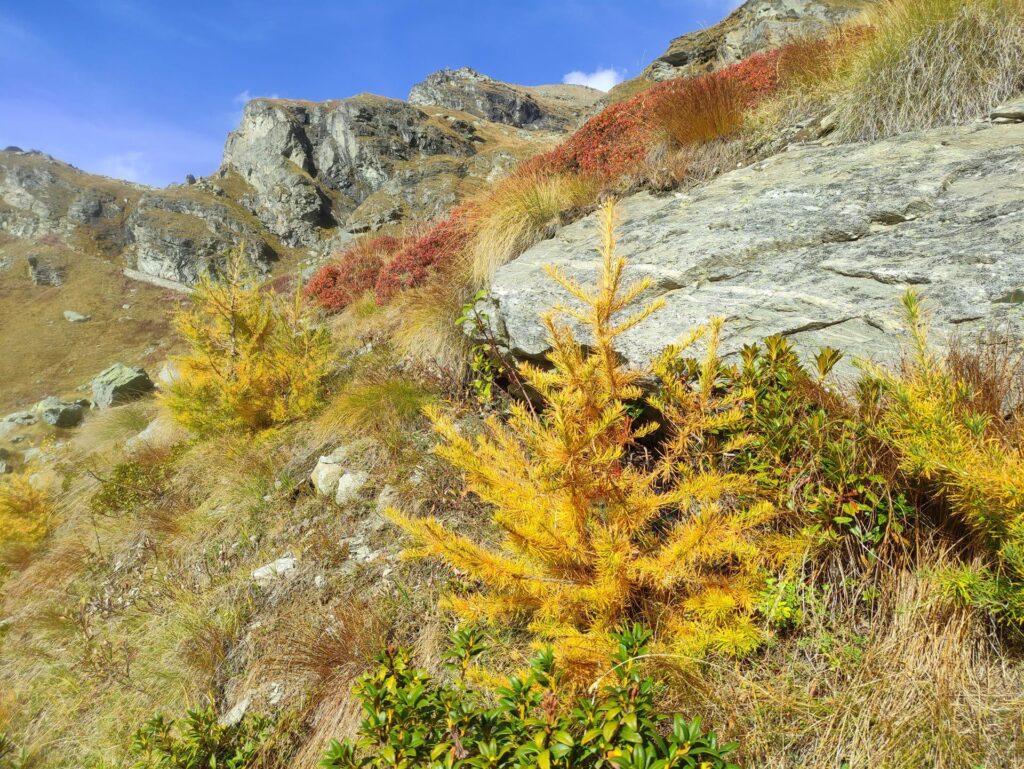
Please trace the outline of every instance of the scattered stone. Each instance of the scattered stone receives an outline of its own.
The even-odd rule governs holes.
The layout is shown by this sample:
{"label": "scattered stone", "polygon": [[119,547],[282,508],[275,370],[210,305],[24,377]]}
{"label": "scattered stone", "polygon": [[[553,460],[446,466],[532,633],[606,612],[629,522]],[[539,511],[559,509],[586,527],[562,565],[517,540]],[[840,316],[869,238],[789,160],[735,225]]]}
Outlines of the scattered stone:
{"label": "scattered stone", "polygon": [[347,551],[349,568],[356,565],[372,563],[380,558],[385,557],[383,551],[374,549],[368,545],[363,536],[355,535],[357,536],[347,537],[340,540],[340,544],[346,547]]}
{"label": "scattered stone", "polygon": [[63,313],[64,318],[69,322],[74,323],[81,323],[91,320],[91,315],[83,314],[70,310],[65,310]]}
{"label": "scattered stone", "polygon": [[252,693],[247,691],[246,695],[241,698],[223,715],[218,720],[219,726],[230,728],[238,725],[242,721],[251,705],[252,699]]}
{"label": "scattered stone", "polygon": [[1024,97],[1001,105],[993,110],[991,114],[992,121],[999,124],[1016,123],[1024,122]]}
{"label": "scattered stone", "polygon": [[344,505],[358,498],[360,491],[369,479],[368,473],[361,471],[345,472],[338,480],[335,496],[335,502],[339,505]]}
{"label": "scattered stone", "polygon": [[72,402],[62,400],[55,397],[48,397],[36,405],[36,409],[45,423],[55,427],[64,428],[70,428],[78,426],[84,418],[85,411],[91,403],[84,399]]}
{"label": "scattered stone", "polygon": [[380,491],[377,497],[376,504],[376,511],[382,515],[387,509],[398,506],[400,500],[398,490],[390,484],[386,484]]}
{"label": "scattered stone", "polygon": [[98,375],[91,383],[94,407],[100,409],[129,402],[139,398],[150,392],[154,389],[154,384],[143,368],[139,367],[130,367],[120,363],[116,363]]}
{"label": "scattered stone", "polygon": [[29,426],[35,424],[38,420],[38,415],[31,411],[22,411],[18,412],[15,412],[6,416],[3,421],[23,426]]}
{"label": "scattered stone", "polygon": [[188,438],[188,431],[172,419],[165,416],[159,416],[151,422],[141,431],[136,435],[128,439],[125,443],[126,450],[131,453],[144,449],[156,449],[171,448]]}
{"label": "scattered stone", "polygon": [[342,445],[329,454],[319,458],[317,465],[311,474],[310,479],[318,495],[328,497],[336,494],[339,480],[345,471],[342,463],[344,462],[349,453],[349,447]]}
{"label": "scattered stone", "polygon": [[4,474],[9,472],[9,467],[8,463],[9,453],[6,449],[0,448],[0,475]]}
{"label": "scattered stone", "polygon": [[298,567],[298,560],[294,557],[289,555],[278,559],[253,571],[252,578],[258,585],[267,586],[278,579],[293,576]]}
{"label": "scattered stone", "polygon": [[59,266],[47,264],[39,260],[38,256],[29,256],[27,260],[29,276],[33,283],[38,286],[45,286],[58,287],[64,284],[65,277],[65,269]]}

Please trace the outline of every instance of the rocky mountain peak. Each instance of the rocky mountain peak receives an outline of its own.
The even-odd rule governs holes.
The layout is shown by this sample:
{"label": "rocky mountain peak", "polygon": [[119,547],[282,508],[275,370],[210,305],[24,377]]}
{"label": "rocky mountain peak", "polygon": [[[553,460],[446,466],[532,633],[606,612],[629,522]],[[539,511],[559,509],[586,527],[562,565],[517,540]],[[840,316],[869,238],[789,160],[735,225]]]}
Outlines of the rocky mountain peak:
{"label": "rocky mountain peak", "polygon": [[748,0],[721,22],[705,29],[684,35],[672,40],[667,50],[644,71],[643,75],[652,80],[663,80],[705,72],[735,63],[755,53],[777,47],[802,37],[819,37],[828,29],[855,17],[878,0]]}
{"label": "rocky mountain peak", "polygon": [[460,111],[494,122],[535,130],[564,130],[576,123],[603,95],[594,89],[576,85],[522,86],[501,82],[468,67],[457,69],[443,69],[430,75],[411,89],[408,99],[410,104],[437,106]]}

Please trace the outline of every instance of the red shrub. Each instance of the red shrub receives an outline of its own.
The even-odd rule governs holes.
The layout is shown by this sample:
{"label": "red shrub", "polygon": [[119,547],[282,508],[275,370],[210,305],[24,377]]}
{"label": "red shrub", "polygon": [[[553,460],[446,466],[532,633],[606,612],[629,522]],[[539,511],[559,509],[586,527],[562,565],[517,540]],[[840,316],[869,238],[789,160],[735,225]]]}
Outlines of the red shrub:
{"label": "red shrub", "polygon": [[422,236],[407,244],[393,256],[379,272],[375,285],[377,301],[382,304],[391,300],[398,291],[419,285],[436,266],[448,261],[466,246],[471,234],[467,225],[467,208],[463,206],[453,210],[446,219],[440,221]]}
{"label": "red shrub", "polygon": [[702,84],[705,90],[721,94],[734,94],[718,101],[741,101],[740,106],[729,111],[742,113],[752,102],[774,91],[778,86],[777,64],[779,51],[752,55],[743,61],[712,74],[662,82],[627,100],[610,106],[588,121],[582,128],[553,150],[533,158],[520,166],[519,173],[547,173],[580,172],[596,174],[608,180],[618,179],[637,167],[644,160],[662,122],[655,117],[664,102],[694,89],[694,82]]}
{"label": "red shrub", "polygon": [[610,180],[622,176],[642,160],[648,151],[650,130],[645,119],[644,93],[636,97],[608,107],[594,117],[564,142],[553,150],[530,160],[520,166],[522,173],[551,173],[574,172],[592,173]]}
{"label": "red shrub", "polygon": [[389,235],[361,240],[343,252],[336,262],[323,267],[310,279],[305,289],[306,296],[312,299],[330,312],[338,312],[375,285],[381,269],[406,242]]}

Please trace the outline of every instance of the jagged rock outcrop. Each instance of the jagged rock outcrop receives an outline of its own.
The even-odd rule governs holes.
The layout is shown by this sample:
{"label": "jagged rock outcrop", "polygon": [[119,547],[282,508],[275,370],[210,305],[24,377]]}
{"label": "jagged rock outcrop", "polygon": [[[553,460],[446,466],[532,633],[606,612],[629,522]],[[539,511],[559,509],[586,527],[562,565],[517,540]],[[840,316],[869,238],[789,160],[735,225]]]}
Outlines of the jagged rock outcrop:
{"label": "jagged rock outcrop", "polygon": [[321,238],[321,233],[345,222],[358,205],[393,179],[397,162],[443,155],[466,157],[475,153],[470,126],[449,127],[434,121],[423,111],[396,100],[364,96],[344,100],[318,103],[259,99],[247,103],[240,127],[229,136],[225,149],[223,167],[236,171],[251,189],[240,201],[272,231],[290,245],[310,245]]}
{"label": "jagged rock outcrop", "polygon": [[[413,216],[433,216],[456,202],[461,179],[487,177],[496,166],[509,165],[520,153],[496,154],[489,151],[495,128],[509,132],[505,127],[488,127],[436,109],[423,109],[398,100],[362,94],[348,99],[316,103],[259,98],[247,104],[240,127],[228,137],[221,173],[235,172],[248,188],[237,199],[287,245],[320,249],[325,239],[369,230]],[[518,140],[523,155],[529,154],[529,141]]]}
{"label": "jagged rock outcrop", "polygon": [[650,65],[643,74],[650,80],[662,80],[705,72],[735,63],[755,53],[777,47],[803,37],[819,37],[835,26],[854,18],[877,0],[748,0],[723,21],[705,29],[678,37],[671,42],[667,51]]}
{"label": "jagged rock outcrop", "polygon": [[[127,182],[91,175],[39,152],[0,152],[0,231],[23,240],[59,242],[78,253],[120,259],[126,267],[151,276],[186,284],[194,282],[211,260],[242,241],[255,267],[265,271],[277,256],[263,227],[219,188],[177,187],[159,191]],[[27,258],[31,279],[38,285],[61,285],[66,265],[53,264],[33,254]]]}
{"label": "jagged rock outcrop", "polygon": [[126,262],[145,275],[190,285],[209,269],[212,262],[222,258],[226,249],[243,243],[250,262],[261,272],[268,272],[277,255],[268,243],[264,232],[246,221],[241,212],[231,210],[228,205],[210,200],[203,200],[173,191],[143,193],[127,219],[126,226],[129,236],[129,244],[124,253]]}
{"label": "jagged rock outcrop", "polygon": [[[725,175],[691,191],[664,196],[636,195],[621,203],[620,252],[629,257],[633,276],[649,275],[667,306],[622,337],[620,353],[639,365],[694,326],[718,314],[727,317],[724,349],[729,352],[775,333],[792,337],[805,354],[824,344],[885,362],[897,357],[903,329],[899,311],[900,294],[915,286],[933,312],[936,343],[996,327],[1024,330],[1024,124],[979,124],[967,128],[934,130],[867,144],[793,146],[790,151]],[[569,298],[542,271],[551,263],[575,278],[591,280],[596,266],[597,231],[593,215],[567,227],[496,272],[490,294],[497,335],[518,355],[539,356],[547,347],[538,313]]]}
{"label": "jagged rock outcrop", "polygon": [[465,66],[459,69],[446,69],[433,73],[412,88],[408,98],[410,105],[432,105],[465,112],[489,121],[528,129],[565,130],[574,126],[603,95],[597,90],[577,85],[519,86],[498,81]]}

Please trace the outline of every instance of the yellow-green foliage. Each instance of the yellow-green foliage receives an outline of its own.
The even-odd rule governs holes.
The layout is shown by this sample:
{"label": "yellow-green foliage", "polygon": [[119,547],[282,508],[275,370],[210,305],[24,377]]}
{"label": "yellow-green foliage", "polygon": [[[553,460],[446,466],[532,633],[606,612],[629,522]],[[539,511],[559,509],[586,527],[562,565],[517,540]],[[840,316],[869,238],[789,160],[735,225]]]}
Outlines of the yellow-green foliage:
{"label": "yellow-green foliage", "polygon": [[869,13],[867,20],[872,29],[861,44],[850,48],[849,58],[843,65],[835,83],[840,135],[848,139],[873,139],[908,131],[943,125],[967,123],[984,116],[993,106],[1024,88],[1024,3],[1019,0],[885,0]]}
{"label": "yellow-green foliage", "polygon": [[596,179],[580,174],[547,175],[535,173],[518,173],[497,184],[494,188],[474,202],[473,213],[474,238],[472,246],[474,278],[479,285],[486,285],[495,270],[518,256],[541,239],[553,226],[557,225],[561,214],[592,203],[600,190],[600,184]]}
{"label": "yellow-green foliage", "polygon": [[[671,436],[661,461],[644,463],[634,456],[638,441],[653,434],[659,425],[638,420],[631,406],[643,396],[639,383],[646,372],[624,368],[613,348],[614,340],[660,307],[656,301],[626,318],[622,311],[650,286],[648,279],[624,286],[625,259],[614,253],[612,205],[603,210],[602,265],[596,289],[590,290],[552,269],[550,275],[583,306],[580,310],[562,309],[588,327],[591,353],[584,350],[569,327],[557,321],[555,311],[546,315],[552,370],[521,364],[520,375],[544,398],[539,414],[523,403],[513,405],[507,424],[491,418],[483,435],[472,441],[436,408],[429,412],[443,441],[437,453],[466,473],[467,488],[493,507],[493,521],[504,535],[499,547],[492,549],[446,529],[439,520],[412,518],[392,509],[390,516],[420,542],[415,554],[440,557],[481,584],[482,589],[467,596],[449,596],[449,604],[464,617],[495,622],[512,617],[524,619],[533,632],[551,643],[576,674],[589,672],[611,645],[609,633],[623,620],[642,620],[657,628],[659,648],[690,657],[712,650],[737,655],[759,646],[761,635],[750,619],[757,590],[763,584],[764,570],[794,548],[768,532],[778,513],[766,500],[758,499],[743,479],[716,468],[713,449],[703,450],[696,434],[736,424],[738,399],[720,399],[713,385],[721,369],[714,351],[718,325],[696,332],[690,341],[710,336],[702,391],[695,397],[669,385],[660,401]],[[673,364],[668,356],[656,368],[668,378]]]}
{"label": "yellow-green foliage", "polygon": [[913,357],[899,374],[872,369],[872,373],[883,383],[892,399],[881,426],[885,439],[900,453],[905,472],[932,484],[945,500],[954,516],[967,525],[978,544],[995,555],[988,567],[952,574],[949,584],[950,591],[1014,622],[1024,622],[1024,453],[1019,442],[996,427],[1005,415],[975,410],[972,387],[931,350],[927,337],[927,326],[917,294],[910,290],[904,297],[904,310],[912,333]]}
{"label": "yellow-green foliage", "polygon": [[34,486],[26,474],[16,474],[0,478],[0,552],[9,548],[18,548],[29,547],[38,543],[47,534],[50,510],[50,497],[47,492]]}
{"label": "yellow-green foliage", "polygon": [[223,281],[206,275],[198,282],[191,307],[179,311],[174,323],[192,350],[176,361],[181,375],[165,397],[178,421],[200,434],[226,429],[257,430],[302,416],[321,404],[324,381],[334,362],[329,332],[316,324],[297,293],[293,303],[284,302],[271,291],[262,290],[247,267],[241,248],[232,253]]}

